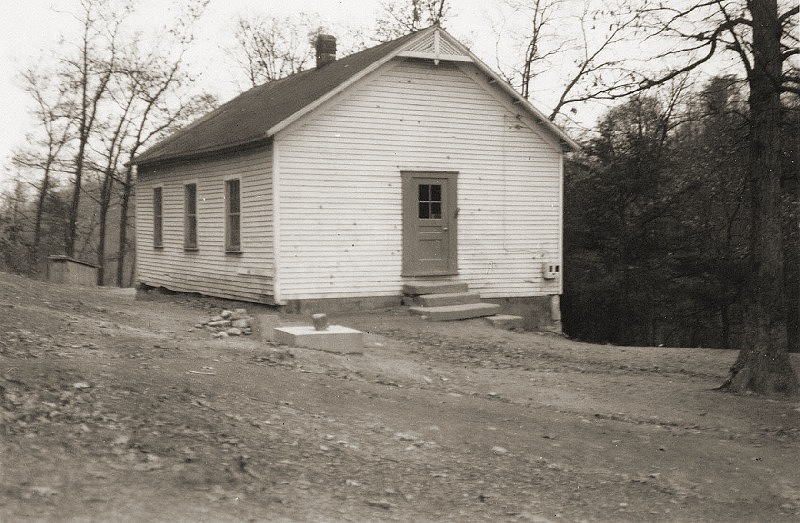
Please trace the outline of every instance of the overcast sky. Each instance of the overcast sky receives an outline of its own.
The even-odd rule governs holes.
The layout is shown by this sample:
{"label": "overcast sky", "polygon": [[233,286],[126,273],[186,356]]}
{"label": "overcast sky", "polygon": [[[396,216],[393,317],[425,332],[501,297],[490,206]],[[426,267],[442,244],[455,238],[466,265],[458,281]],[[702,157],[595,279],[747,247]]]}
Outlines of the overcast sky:
{"label": "overcast sky", "polygon": [[[0,190],[11,175],[7,169],[12,150],[24,142],[26,133],[34,126],[30,115],[31,103],[28,96],[20,89],[19,72],[58,47],[59,40],[79,41],[81,28],[72,14],[80,12],[80,0],[0,0],[0,123]],[[226,51],[234,46],[234,36],[237,18],[269,14],[279,16],[297,15],[302,12],[318,16],[333,35],[351,30],[362,29],[369,33],[381,11],[381,0],[211,0],[197,28],[195,46],[188,58],[192,70],[198,75],[202,90],[216,94],[221,101],[226,101],[248,86],[242,84],[243,77]],[[495,28],[503,27],[508,35],[510,25],[525,22],[517,17],[503,20],[498,13],[499,0],[448,0],[451,9],[445,28],[465,44],[490,67],[497,70],[497,57]],[[531,94],[531,101],[547,115],[563,85],[563,78],[548,77],[572,69],[572,63],[552,63],[544,75],[538,76]],[[178,0],[134,0],[138,16],[126,19],[126,24],[153,32],[170,17],[169,5]],[[585,126],[590,126],[602,112],[602,106],[595,104],[578,107],[577,119]],[[506,61],[516,63],[515,56],[509,56]],[[563,17],[565,9],[562,5],[558,14]],[[557,31],[569,31],[559,25]]]}
{"label": "overcast sky", "polygon": [[[12,149],[24,142],[25,134],[33,124],[29,113],[31,105],[27,95],[20,88],[18,73],[50,50],[58,48],[59,39],[74,40],[78,34],[79,28],[71,14],[79,11],[79,0],[2,0],[0,11],[0,120],[0,182],[10,174],[6,171]],[[236,20],[240,16],[261,14],[290,15],[302,12],[316,14],[329,25],[332,33],[345,28],[371,28],[380,11],[380,0],[211,0],[198,28],[197,45],[190,58],[202,75],[201,80],[206,90],[216,93],[223,102],[238,93],[239,87],[233,79],[235,64],[225,56],[225,47],[230,48]],[[481,39],[487,56],[492,56],[492,38],[486,30],[487,0],[450,0],[453,16],[448,28],[458,38],[467,38],[475,45]],[[133,21],[145,28],[164,14],[168,0],[136,0],[137,10],[146,14]]]}

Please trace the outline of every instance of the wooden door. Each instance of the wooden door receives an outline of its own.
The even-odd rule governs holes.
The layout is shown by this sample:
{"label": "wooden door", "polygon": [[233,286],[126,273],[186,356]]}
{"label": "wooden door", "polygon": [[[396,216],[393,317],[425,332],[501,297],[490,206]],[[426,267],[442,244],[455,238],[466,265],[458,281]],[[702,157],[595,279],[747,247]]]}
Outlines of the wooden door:
{"label": "wooden door", "polygon": [[403,190],[403,276],[427,276],[457,274],[457,172],[402,172]]}

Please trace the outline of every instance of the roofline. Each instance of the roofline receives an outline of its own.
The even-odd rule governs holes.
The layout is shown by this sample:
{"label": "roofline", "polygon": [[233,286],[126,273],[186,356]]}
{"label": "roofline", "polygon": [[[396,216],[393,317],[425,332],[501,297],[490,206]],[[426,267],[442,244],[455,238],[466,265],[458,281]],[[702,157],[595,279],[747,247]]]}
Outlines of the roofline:
{"label": "roofline", "polygon": [[[410,45],[432,32],[441,32],[447,35],[450,39],[469,60],[440,54],[439,60],[446,61],[472,62],[483,73],[499,85],[501,89],[518,103],[533,117],[536,122],[544,127],[560,140],[565,152],[574,152],[580,150],[580,146],[525,98],[460,42],[437,24],[417,32],[403,45],[382,57],[318,98],[273,126],[261,135],[257,135],[237,143],[155,159],[151,161],[146,160],[139,162],[134,159],[133,164],[139,166],[190,160],[242,150],[268,143],[276,134],[291,125],[395,58],[402,56],[413,57],[413,53],[409,53],[405,51]],[[192,128],[208,118],[210,113],[192,123],[184,129]],[[227,105],[230,101],[219,107]]]}
{"label": "roofline", "polygon": [[272,137],[258,137],[220,147],[208,148],[203,150],[186,153],[178,154],[163,158],[157,158],[153,160],[147,160],[140,162],[132,162],[139,168],[172,163],[189,161],[207,158],[214,156],[246,151],[267,145],[272,142]]}

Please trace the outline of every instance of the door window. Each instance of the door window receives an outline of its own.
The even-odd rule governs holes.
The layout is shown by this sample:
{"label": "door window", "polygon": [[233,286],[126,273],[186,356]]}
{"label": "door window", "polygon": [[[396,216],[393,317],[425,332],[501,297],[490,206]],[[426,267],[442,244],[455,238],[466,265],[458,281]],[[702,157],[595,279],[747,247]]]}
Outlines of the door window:
{"label": "door window", "polygon": [[418,192],[418,217],[421,219],[442,219],[442,186],[439,184],[420,184]]}

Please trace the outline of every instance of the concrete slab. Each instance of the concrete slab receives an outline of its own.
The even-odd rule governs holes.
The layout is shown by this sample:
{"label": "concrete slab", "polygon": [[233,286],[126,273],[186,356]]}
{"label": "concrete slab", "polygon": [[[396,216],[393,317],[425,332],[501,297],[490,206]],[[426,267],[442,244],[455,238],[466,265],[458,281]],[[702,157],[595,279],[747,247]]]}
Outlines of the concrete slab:
{"label": "concrete slab", "polygon": [[342,353],[359,352],[364,349],[364,335],[361,331],[337,325],[332,325],[323,331],[316,330],[313,326],[290,326],[274,328],[273,332],[272,341],[277,343],[295,347],[302,347]]}
{"label": "concrete slab", "polygon": [[499,314],[486,317],[485,320],[493,326],[506,329],[522,329],[524,320],[522,316]]}
{"label": "concrete slab", "polygon": [[499,305],[487,303],[476,303],[472,304],[468,304],[448,306],[430,307],[412,307],[408,309],[411,314],[420,315],[431,321],[450,321],[474,318],[494,315],[499,311],[500,307]]}

